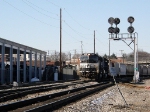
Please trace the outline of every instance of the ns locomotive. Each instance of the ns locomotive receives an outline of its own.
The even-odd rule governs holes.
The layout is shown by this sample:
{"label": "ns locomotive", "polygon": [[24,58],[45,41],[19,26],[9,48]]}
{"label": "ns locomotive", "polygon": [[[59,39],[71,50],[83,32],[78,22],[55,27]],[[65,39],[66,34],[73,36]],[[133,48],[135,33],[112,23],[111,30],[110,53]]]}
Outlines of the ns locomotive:
{"label": "ns locomotive", "polygon": [[85,53],[81,55],[80,58],[80,65],[79,69],[80,77],[91,78],[91,79],[100,80],[104,78],[108,77],[109,67],[108,63],[109,61],[109,60],[98,55],[93,53]]}

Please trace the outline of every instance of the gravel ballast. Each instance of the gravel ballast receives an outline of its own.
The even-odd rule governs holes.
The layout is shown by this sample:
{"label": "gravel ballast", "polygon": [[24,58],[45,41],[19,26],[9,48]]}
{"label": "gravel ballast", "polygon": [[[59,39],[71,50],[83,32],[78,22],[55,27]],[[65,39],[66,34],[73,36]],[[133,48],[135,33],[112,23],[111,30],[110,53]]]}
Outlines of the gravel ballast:
{"label": "gravel ballast", "polygon": [[[123,97],[121,95],[116,85],[98,93],[89,97],[84,98],[79,101],[76,102],[65,106],[59,109],[60,110],[56,110],[53,112],[150,112],[150,79],[148,79],[144,81],[144,84],[121,84],[123,83],[118,84],[120,90],[123,96]],[[124,97],[124,99],[122,98]],[[126,104],[127,102],[127,106]]]}

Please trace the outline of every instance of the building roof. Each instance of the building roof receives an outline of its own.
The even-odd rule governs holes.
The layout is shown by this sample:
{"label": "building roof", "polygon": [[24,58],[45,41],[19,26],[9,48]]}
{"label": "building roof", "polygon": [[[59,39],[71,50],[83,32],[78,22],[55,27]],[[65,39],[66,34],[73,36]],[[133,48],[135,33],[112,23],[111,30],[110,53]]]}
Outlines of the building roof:
{"label": "building roof", "polygon": [[[18,49],[19,48],[20,49],[20,53],[24,53],[23,52],[25,49],[27,54],[31,51],[37,53],[44,54],[45,56],[47,52],[41,50],[31,47],[18,43],[8,40],[1,38],[0,39],[0,50],[3,43],[5,44],[5,54],[9,54],[9,47],[11,47],[12,45],[13,49]],[[13,50],[13,54],[16,54],[17,52],[17,50]]]}

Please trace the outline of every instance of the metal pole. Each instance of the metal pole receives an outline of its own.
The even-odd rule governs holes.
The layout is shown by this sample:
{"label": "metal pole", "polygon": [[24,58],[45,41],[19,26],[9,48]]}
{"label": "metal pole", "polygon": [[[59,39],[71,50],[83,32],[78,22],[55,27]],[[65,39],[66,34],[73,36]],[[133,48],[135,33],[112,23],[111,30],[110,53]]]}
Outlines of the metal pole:
{"label": "metal pole", "polygon": [[136,63],[136,55],[137,51],[136,44],[136,38],[134,36],[134,75],[133,79],[136,84],[136,70],[137,72]]}
{"label": "metal pole", "polygon": [[110,38],[109,40],[109,72],[110,70]]}
{"label": "metal pole", "polygon": [[109,40],[109,61],[110,59],[110,38]]}
{"label": "metal pole", "polygon": [[76,50],[75,48],[74,57],[74,64],[75,66],[75,62],[76,54]]}
{"label": "metal pole", "polygon": [[83,54],[82,42],[81,40],[81,54]]}
{"label": "metal pole", "polygon": [[135,34],[137,34],[137,71],[139,71],[138,68],[138,33],[136,31]]}
{"label": "metal pole", "polygon": [[94,31],[94,55],[95,53],[95,29]]}
{"label": "metal pole", "polygon": [[56,61],[56,49],[55,51],[55,63]]}
{"label": "metal pole", "polygon": [[123,58],[123,64],[124,62],[124,56],[122,52],[125,50],[120,50],[121,52],[121,54]]}
{"label": "metal pole", "polygon": [[71,63],[71,51],[70,53],[70,65]]}
{"label": "metal pole", "polygon": [[[61,15],[61,7],[60,9],[60,75],[62,75],[62,66],[61,53],[61,49],[62,45],[61,47],[62,35],[62,28]],[[62,76],[61,77],[62,79]]]}

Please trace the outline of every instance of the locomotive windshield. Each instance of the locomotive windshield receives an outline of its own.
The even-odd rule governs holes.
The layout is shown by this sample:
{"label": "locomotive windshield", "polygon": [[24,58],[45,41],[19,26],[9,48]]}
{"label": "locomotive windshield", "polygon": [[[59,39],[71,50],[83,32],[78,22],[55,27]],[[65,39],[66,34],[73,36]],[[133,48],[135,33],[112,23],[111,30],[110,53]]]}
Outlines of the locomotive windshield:
{"label": "locomotive windshield", "polygon": [[82,55],[80,58],[81,63],[97,63],[98,61],[98,56],[94,55]]}
{"label": "locomotive windshield", "polygon": [[87,63],[89,58],[87,55],[82,55],[80,58],[81,63]]}

